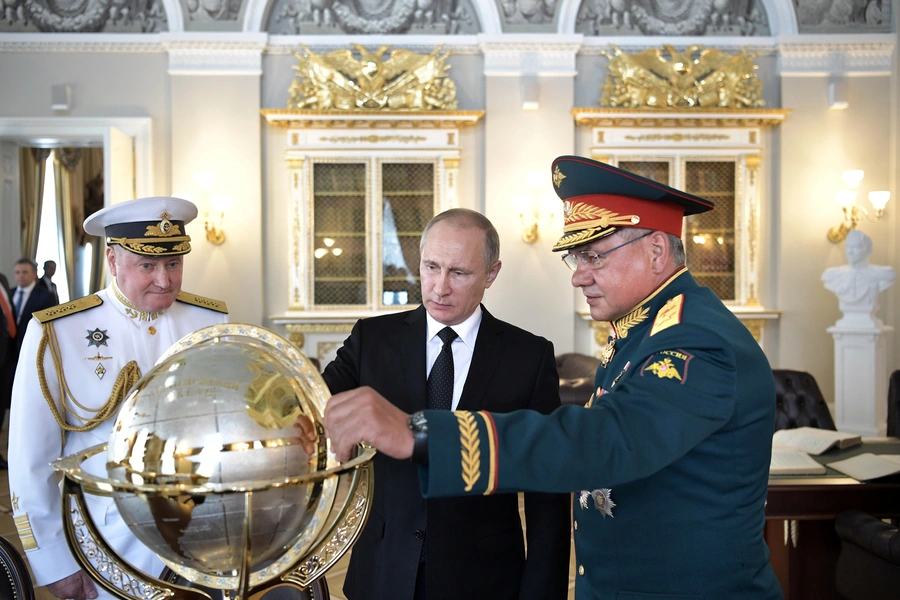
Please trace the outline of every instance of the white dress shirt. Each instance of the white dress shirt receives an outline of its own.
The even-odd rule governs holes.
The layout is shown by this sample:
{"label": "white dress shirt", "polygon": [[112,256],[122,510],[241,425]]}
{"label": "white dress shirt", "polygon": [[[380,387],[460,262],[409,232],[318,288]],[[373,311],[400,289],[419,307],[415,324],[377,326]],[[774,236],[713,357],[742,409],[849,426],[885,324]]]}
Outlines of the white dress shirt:
{"label": "white dress shirt", "polygon": [[[12,303],[15,311],[15,307],[18,303],[19,308],[16,315],[16,323],[18,328],[22,323],[21,315],[22,317],[22,311],[26,305],[35,286],[36,286],[37,280],[35,280],[28,286],[24,288],[18,287],[16,289],[13,293]],[[21,299],[17,299],[17,297],[21,292]]]}
{"label": "white dress shirt", "polygon": [[[457,409],[471,363],[475,344],[483,314],[480,304],[470,317],[461,323],[450,327],[457,333],[458,337],[452,342],[451,349],[453,354],[454,368],[454,384],[451,410]],[[429,374],[444,344],[437,334],[447,326],[433,319],[426,311],[427,324],[426,363],[426,379]]]}

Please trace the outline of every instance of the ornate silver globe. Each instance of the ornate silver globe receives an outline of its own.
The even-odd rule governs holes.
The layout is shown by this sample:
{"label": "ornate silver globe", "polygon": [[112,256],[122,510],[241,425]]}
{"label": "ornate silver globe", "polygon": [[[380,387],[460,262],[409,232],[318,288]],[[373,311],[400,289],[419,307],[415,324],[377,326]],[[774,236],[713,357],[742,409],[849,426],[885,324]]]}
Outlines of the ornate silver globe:
{"label": "ornate silver globe", "polygon": [[[208,326],[176,343],[135,386],[122,405],[107,445],[95,446],[54,464],[64,475],[64,519],[68,543],[84,569],[107,590],[124,599],[177,597],[206,598],[204,593],[139,572],[116,555],[99,534],[85,506],[85,494],[112,494],[120,513],[136,537],[159,556],[180,579],[203,587],[224,590],[236,600],[285,583],[304,588],[325,572],[354,542],[366,520],[370,502],[372,449],[361,447],[355,458],[340,464],[329,450],[322,423],[328,390],[313,364],[286,340],[263,328],[237,324]],[[106,477],[82,466],[106,449]],[[314,432],[315,442],[311,444],[302,432]]]}

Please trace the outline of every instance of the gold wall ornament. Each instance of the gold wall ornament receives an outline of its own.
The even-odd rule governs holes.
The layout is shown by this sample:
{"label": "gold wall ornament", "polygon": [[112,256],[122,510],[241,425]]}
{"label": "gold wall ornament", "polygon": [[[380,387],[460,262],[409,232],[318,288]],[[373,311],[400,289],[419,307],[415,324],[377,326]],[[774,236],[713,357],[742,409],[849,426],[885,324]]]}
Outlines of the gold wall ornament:
{"label": "gold wall ornament", "polygon": [[351,49],[343,49],[317,55],[302,45],[303,52],[293,52],[299,63],[293,67],[298,73],[289,87],[288,109],[308,109],[354,111],[455,110],[457,106],[455,83],[445,74],[449,68],[445,62],[450,53],[441,53],[441,47],[428,54],[419,54],[403,49],[393,49],[387,59],[383,58],[391,46],[379,46],[373,53],[360,44],[353,44]]}
{"label": "gold wall ornament", "polygon": [[671,45],[650,49],[634,54],[627,54],[611,43],[612,53],[600,50],[609,60],[609,71],[600,102],[601,106],[631,108],[757,108],[765,106],[761,84],[755,72],[758,66],[752,63],[757,54],[750,54],[746,48],[738,54],[730,54],[696,45],[689,45],[684,52],[679,52]]}

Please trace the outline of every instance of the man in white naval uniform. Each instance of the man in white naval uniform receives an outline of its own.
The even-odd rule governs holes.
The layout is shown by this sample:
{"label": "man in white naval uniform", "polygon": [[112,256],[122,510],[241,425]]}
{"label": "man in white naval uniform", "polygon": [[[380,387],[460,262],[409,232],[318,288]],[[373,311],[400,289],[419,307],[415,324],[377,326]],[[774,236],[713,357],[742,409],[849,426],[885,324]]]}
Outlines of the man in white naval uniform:
{"label": "man in white naval uniform", "polygon": [[[50,462],[108,440],[119,406],[129,390],[170,346],[188,333],[226,320],[227,310],[224,303],[181,292],[183,255],[190,252],[190,238],[183,227],[198,215],[196,206],[185,200],[168,197],[138,199],[108,207],[90,216],[83,225],[86,232],[107,237],[106,257],[113,283],[97,293],[34,314],[23,343],[14,381],[9,436],[9,484],[16,525],[37,585],[45,585],[59,599],[113,598],[81,570],[69,549],[64,535],[59,480]],[[135,567],[152,576],[158,576],[163,566],[160,560],[131,534],[111,498],[87,496],[90,512],[107,542]],[[105,454],[99,454],[93,466],[85,462],[85,469],[105,477]]]}

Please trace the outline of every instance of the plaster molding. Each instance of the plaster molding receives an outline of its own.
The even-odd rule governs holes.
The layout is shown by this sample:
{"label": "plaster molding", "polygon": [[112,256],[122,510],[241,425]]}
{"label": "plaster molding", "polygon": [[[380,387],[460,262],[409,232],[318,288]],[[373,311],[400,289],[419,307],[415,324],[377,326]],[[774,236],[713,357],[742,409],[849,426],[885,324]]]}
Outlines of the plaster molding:
{"label": "plaster molding", "polygon": [[634,36],[602,37],[588,36],[584,38],[584,44],[579,53],[584,56],[596,56],[610,50],[611,45],[615,45],[630,54],[649,49],[655,49],[667,44],[679,48],[683,48],[693,45],[697,45],[726,52],[738,52],[746,48],[760,55],[769,55],[777,53],[778,47],[776,39],[772,37],[699,36],[667,37]]}
{"label": "plaster molding", "polygon": [[83,53],[87,52],[98,53],[161,53],[166,51],[160,43],[159,34],[96,34],[46,33],[5,33],[0,36],[0,52],[28,52]]}
{"label": "plaster molding", "polygon": [[787,36],[779,38],[779,72],[782,77],[853,76],[891,76],[893,55],[896,43],[894,34],[873,34],[850,36]]}
{"label": "plaster molding", "polygon": [[169,63],[168,74],[173,75],[239,75],[260,76],[262,72],[262,55],[268,40],[267,34],[249,34],[241,32],[229,33],[186,33],[160,34],[160,41],[169,54]]}
{"label": "plaster molding", "polygon": [[382,45],[411,50],[420,53],[429,53],[440,46],[456,55],[477,55],[481,53],[478,43],[479,36],[465,35],[456,36],[434,35],[347,35],[321,36],[299,36],[273,35],[268,37],[267,55],[287,55],[299,48],[301,44],[318,53],[347,48],[352,44],[360,44],[368,48],[375,48]]}
{"label": "plaster molding", "polygon": [[479,46],[484,56],[484,76],[544,76],[573,77],[577,74],[576,63],[576,56],[583,45],[584,37],[580,34],[565,35],[551,34],[508,34],[504,35],[478,35]]}

